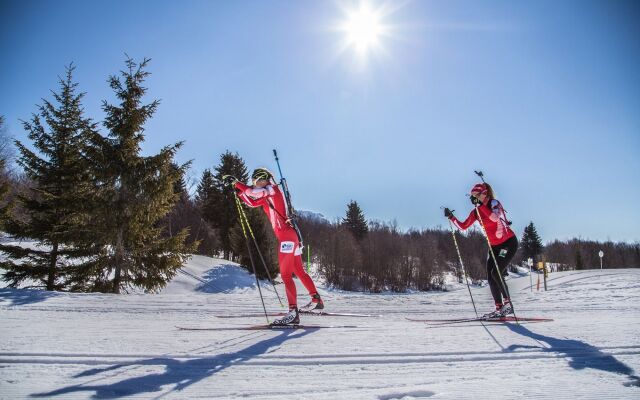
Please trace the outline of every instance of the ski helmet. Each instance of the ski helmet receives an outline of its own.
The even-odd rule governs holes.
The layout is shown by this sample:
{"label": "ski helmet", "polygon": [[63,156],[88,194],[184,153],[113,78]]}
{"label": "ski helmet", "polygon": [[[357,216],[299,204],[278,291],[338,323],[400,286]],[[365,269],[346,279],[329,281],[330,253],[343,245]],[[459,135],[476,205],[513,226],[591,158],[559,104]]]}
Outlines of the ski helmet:
{"label": "ski helmet", "polygon": [[273,178],[273,174],[267,169],[262,167],[259,167],[254,170],[252,174],[252,179],[254,182],[258,180],[269,180]]}
{"label": "ski helmet", "polygon": [[471,196],[477,196],[483,194],[487,195],[488,193],[488,188],[486,184],[484,183],[479,183],[475,185],[474,185],[470,192]]}

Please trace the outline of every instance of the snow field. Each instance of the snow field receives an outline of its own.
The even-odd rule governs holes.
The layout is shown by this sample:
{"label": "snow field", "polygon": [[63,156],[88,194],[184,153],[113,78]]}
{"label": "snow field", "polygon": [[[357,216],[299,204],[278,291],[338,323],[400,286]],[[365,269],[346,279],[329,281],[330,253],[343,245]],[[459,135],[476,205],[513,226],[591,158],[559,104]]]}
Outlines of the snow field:
{"label": "snow field", "polygon": [[[465,286],[451,292],[371,295],[320,289],[329,311],[384,315],[380,318],[302,316],[302,324],[356,326],[349,328],[272,331],[179,331],[174,326],[229,327],[266,323],[265,317],[217,318],[237,314],[260,314],[262,310],[253,277],[225,261],[196,256],[162,293],[121,295],[52,293],[30,290],[0,289],[0,399],[38,398],[152,398],[181,399],[192,398],[223,399],[244,398],[267,399],[488,399],[492,398],[581,399],[640,399],[640,311],[640,269],[597,270],[554,273],[549,276],[549,292],[530,292],[529,276],[512,276],[508,281],[518,315],[553,318],[554,322],[512,324],[468,323],[438,327],[406,320],[406,316],[435,319],[472,317],[474,312]],[[493,307],[487,287],[471,289],[480,313]],[[262,284],[269,312],[282,312],[270,285]],[[300,284],[299,299],[307,299]],[[276,285],[283,298],[285,288]]]}

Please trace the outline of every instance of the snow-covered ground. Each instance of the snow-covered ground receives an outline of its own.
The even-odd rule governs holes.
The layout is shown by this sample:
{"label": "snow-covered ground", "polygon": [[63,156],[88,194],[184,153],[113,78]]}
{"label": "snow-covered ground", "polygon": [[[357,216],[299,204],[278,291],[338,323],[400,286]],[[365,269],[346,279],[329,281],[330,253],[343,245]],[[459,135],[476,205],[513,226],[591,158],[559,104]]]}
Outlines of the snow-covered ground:
{"label": "snow-covered ground", "polygon": [[[0,289],[0,397],[4,399],[35,398],[131,398],[384,399],[432,398],[437,399],[640,399],[640,269],[598,270],[556,273],[549,276],[549,291],[531,292],[528,276],[513,276],[509,281],[518,315],[553,318],[554,322],[511,324],[469,323],[441,326],[409,321],[404,317],[427,318],[469,317],[474,314],[465,285],[448,292],[368,295],[322,290],[329,311],[380,314],[383,318],[330,317],[303,316],[303,324],[350,326],[343,328],[276,331],[221,330],[217,331],[179,331],[175,326],[224,327],[265,323],[265,317],[219,318],[228,315],[262,312],[253,278],[227,262],[196,256],[160,295],[67,294],[28,290]],[[480,312],[492,308],[487,286],[472,289]],[[271,312],[282,311],[270,285],[262,285],[267,304]],[[300,303],[307,300],[300,290]]]}

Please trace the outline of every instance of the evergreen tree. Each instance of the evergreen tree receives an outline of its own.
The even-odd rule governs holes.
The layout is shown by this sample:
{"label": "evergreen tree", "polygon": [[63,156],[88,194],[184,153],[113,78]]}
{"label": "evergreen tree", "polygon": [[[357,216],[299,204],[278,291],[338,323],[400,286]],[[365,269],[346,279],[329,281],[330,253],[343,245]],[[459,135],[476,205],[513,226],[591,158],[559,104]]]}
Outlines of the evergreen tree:
{"label": "evergreen tree", "polygon": [[198,249],[198,254],[202,254],[210,256],[215,256],[219,249],[219,242],[215,231],[207,221],[211,220],[211,210],[208,209],[211,207],[210,199],[214,196],[215,189],[213,176],[210,170],[206,169],[203,173],[195,193],[194,205],[198,213],[200,223],[197,230],[196,237],[200,242]]}
{"label": "evergreen tree", "polygon": [[580,270],[584,269],[584,262],[581,253],[579,249],[576,249],[575,254],[575,268],[576,270]]}
{"label": "evergreen tree", "polygon": [[[9,185],[8,174],[6,170],[6,164],[7,160],[5,156],[4,152],[0,152],[0,231],[4,230],[5,224],[9,217],[10,213],[11,203],[10,205],[7,198],[10,186]],[[0,116],[0,132],[4,132],[4,116]]]}
{"label": "evergreen tree", "polygon": [[217,187],[213,175],[209,169],[206,169],[203,173],[199,184],[196,190],[195,202],[205,220],[209,222],[215,220],[217,216],[217,212],[215,208],[216,204],[215,203]]}
{"label": "evergreen tree", "polygon": [[[261,209],[249,209],[243,205],[242,206],[246,214],[262,255],[265,261],[267,269],[272,278],[276,276],[279,271],[277,256],[278,243],[275,236],[272,232],[271,224]],[[237,255],[237,262],[241,264],[249,273],[253,273],[253,269],[251,265],[251,260],[247,248],[246,241],[248,238],[251,254],[255,263],[256,273],[259,279],[265,279],[269,276],[266,272],[254,243],[250,236],[250,232],[246,232],[247,238],[245,237],[240,224],[236,223],[231,229],[229,238],[233,254]]]}
{"label": "evergreen tree", "polygon": [[9,188],[9,183],[5,179],[5,160],[0,157],[0,230],[1,232],[4,228],[5,223],[9,216],[9,212],[10,208],[6,201]]}
{"label": "evergreen tree", "polygon": [[120,77],[110,76],[109,83],[120,103],[116,105],[103,101],[103,109],[106,114],[104,125],[109,130],[108,137],[93,135],[93,170],[96,179],[95,218],[93,235],[87,237],[87,244],[96,246],[97,254],[90,266],[75,271],[73,282],[87,290],[118,292],[133,287],[140,287],[147,291],[157,291],[166,285],[181,267],[195,247],[184,245],[189,229],[184,229],[167,238],[160,221],[172,210],[180,196],[175,189],[189,164],[177,166],[172,162],[176,152],[182,146],[181,142],[165,147],[156,155],[145,157],[140,155],[145,133],[144,125],[153,115],[159,104],[158,100],[142,105],[142,99],[148,89],[142,86],[149,73],[145,69],[150,60],[144,59],[139,65],[129,58],[126,62],[126,70],[120,72]]}
{"label": "evergreen tree", "polygon": [[532,221],[527,227],[525,227],[523,235],[520,246],[523,252],[524,259],[532,258],[535,262],[538,255],[542,253],[543,249],[543,244]]}
{"label": "evergreen tree", "polygon": [[213,228],[217,230],[220,243],[225,259],[230,259],[233,248],[231,241],[231,229],[238,223],[238,219],[235,201],[235,190],[231,187],[225,185],[222,179],[223,175],[231,175],[244,182],[248,181],[248,173],[245,163],[239,155],[227,151],[220,156],[220,163],[215,169],[215,174],[213,177],[213,190],[210,192],[211,196],[206,204],[203,204],[203,212],[205,219]]}
{"label": "evergreen tree", "polygon": [[361,240],[367,235],[368,231],[367,221],[366,220],[363,212],[357,202],[352,200],[347,206],[346,215],[347,216],[343,219],[343,223],[349,230],[357,240]]}
{"label": "evergreen tree", "polygon": [[87,219],[87,199],[91,191],[91,183],[85,154],[89,138],[95,131],[95,124],[83,116],[81,103],[84,93],[76,93],[77,83],[73,82],[74,66],[66,67],[66,77],[60,79],[60,93],[53,93],[56,105],[43,99],[43,105],[38,107],[39,112],[23,123],[36,153],[20,142],[16,142],[20,155],[18,162],[23,168],[32,185],[30,194],[17,196],[29,220],[8,219],[6,231],[15,238],[36,240],[42,247],[30,249],[13,246],[1,246],[2,250],[13,260],[20,260],[20,263],[5,262],[6,272],[2,278],[14,287],[27,280],[41,284],[48,290],[59,290],[66,287],[65,278],[69,261],[88,254],[73,246],[84,236]]}

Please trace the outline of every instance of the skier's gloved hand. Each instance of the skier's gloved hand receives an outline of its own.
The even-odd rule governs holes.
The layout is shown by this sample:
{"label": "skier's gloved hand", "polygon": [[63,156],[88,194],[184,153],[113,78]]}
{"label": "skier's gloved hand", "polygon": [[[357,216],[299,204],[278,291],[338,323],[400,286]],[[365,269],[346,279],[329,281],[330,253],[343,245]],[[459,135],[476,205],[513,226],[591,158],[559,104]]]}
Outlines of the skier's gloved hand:
{"label": "skier's gloved hand", "polygon": [[451,210],[448,208],[444,208],[444,215],[446,218],[450,218],[454,217],[453,210]]}
{"label": "skier's gloved hand", "polygon": [[481,205],[482,203],[479,199],[472,195],[470,195],[470,199],[471,203],[475,206],[477,205]]}
{"label": "skier's gloved hand", "polygon": [[222,178],[223,184],[226,186],[231,186],[237,182],[238,180],[238,179],[231,175],[223,175]]}

